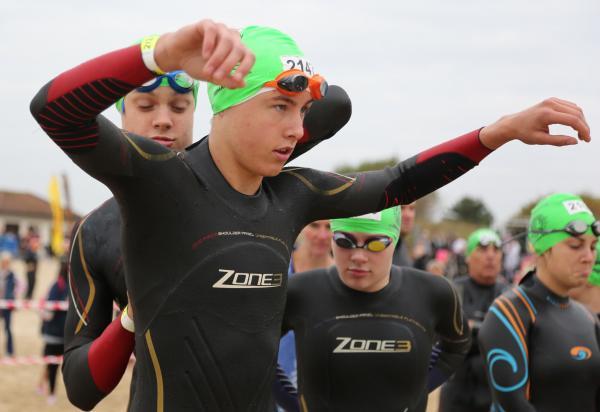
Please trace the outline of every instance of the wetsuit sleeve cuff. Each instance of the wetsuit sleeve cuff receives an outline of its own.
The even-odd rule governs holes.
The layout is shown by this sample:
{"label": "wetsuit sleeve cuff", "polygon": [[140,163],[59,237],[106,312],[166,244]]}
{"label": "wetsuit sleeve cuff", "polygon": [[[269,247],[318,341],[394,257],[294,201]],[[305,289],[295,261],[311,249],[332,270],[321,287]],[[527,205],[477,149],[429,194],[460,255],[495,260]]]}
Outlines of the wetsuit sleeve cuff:
{"label": "wetsuit sleeve cuff", "polygon": [[105,329],[101,336],[96,339],[92,344],[88,353],[88,365],[93,380],[98,389],[105,393],[109,393],[119,382],[125,371],[134,348],[135,340],[135,335],[124,329],[121,325],[120,319],[117,318]]}
{"label": "wetsuit sleeve cuff", "polygon": [[129,332],[134,333],[135,331],[134,321],[128,316],[128,306],[126,306],[122,312],[120,317],[121,325],[125,330]]}
{"label": "wetsuit sleeve cuff", "polygon": [[486,147],[480,140],[480,132],[483,128],[483,127],[438,145],[419,154],[417,158],[417,163],[421,163],[429,159],[445,153],[456,153],[470,160],[475,164],[479,164],[481,160],[488,156],[493,150]]}

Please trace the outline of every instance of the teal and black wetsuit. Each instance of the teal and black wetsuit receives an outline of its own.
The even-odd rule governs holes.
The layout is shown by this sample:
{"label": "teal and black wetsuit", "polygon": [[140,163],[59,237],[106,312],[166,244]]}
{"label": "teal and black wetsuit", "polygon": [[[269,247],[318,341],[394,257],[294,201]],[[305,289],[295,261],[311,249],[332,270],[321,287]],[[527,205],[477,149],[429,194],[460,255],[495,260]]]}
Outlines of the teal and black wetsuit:
{"label": "teal and black wetsuit", "polygon": [[555,295],[531,272],[522,280],[521,284],[496,299],[485,319],[479,333],[479,341],[493,397],[492,411],[600,412],[600,325],[597,318],[578,302],[567,297]]}
{"label": "teal and black wetsuit", "polygon": [[41,89],[30,105],[32,113],[46,133],[75,163],[110,189],[118,202],[122,218],[122,247],[127,286],[135,313],[137,371],[136,392],[130,408],[134,411],[165,410],[169,411],[228,410],[261,411],[273,409],[271,389],[284,308],[288,266],[292,245],[302,228],[313,220],[359,215],[412,201],[450,182],[478,164],[491,151],[481,144],[477,130],[426,151],[386,170],[359,174],[351,177],[302,168],[286,168],[277,176],[264,178],[258,193],[250,196],[239,193],[230,186],[214,163],[206,139],[183,153],[175,153],[148,139],[122,131],[100,114],[118,99],[153,76],[143,64],[138,46],[132,46],[94,59],[60,75]]}

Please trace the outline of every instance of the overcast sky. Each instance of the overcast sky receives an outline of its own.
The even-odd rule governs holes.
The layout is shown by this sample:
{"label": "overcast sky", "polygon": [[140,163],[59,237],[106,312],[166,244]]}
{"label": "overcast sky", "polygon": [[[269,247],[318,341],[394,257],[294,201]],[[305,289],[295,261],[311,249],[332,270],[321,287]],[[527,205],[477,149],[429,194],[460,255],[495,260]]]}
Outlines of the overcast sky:
{"label": "overcast sky", "polygon": [[[519,111],[553,95],[570,100],[583,107],[595,141],[567,148],[531,147],[514,141],[486,158],[477,168],[440,191],[440,212],[465,195],[482,198],[501,223],[525,203],[553,191],[587,192],[600,197],[600,102],[600,0],[533,0],[339,1],[243,1],[214,2],[181,0],[174,2],[136,1],[47,1],[24,0],[0,4],[0,71],[2,82],[0,97],[3,143],[0,153],[0,189],[30,192],[46,197],[50,175],[64,173],[69,176],[74,210],[84,214],[111,195],[105,187],[80,171],[44,134],[28,112],[29,102],[39,88],[59,73],[97,55],[126,46],[146,34],[166,32],[203,18],[211,18],[235,27],[257,24],[273,26],[293,35],[316,69],[332,83],[345,87],[353,102],[352,120],[337,136],[296,160],[293,164],[329,170],[339,165],[393,156],[407,158],[435,144],[493,122],[502,115]],[[197,139],[208,132],[210,113],[205,93],[201,93],[194,134]],[[120,121],[113,108],[105,113],[116,122]]]}

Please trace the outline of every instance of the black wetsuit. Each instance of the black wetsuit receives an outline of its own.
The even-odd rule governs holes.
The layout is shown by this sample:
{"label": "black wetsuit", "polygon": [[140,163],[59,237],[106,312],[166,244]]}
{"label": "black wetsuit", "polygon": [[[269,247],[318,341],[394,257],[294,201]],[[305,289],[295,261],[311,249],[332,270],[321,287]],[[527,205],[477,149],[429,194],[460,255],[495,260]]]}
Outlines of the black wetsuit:
{"label": "black wetsuit", "polygon": [[286,168],[277,176],[264,179],[258,192],[251,196],[241,194],[230,186],[215,165],[205,140],[186,152],[177,154],[150,140],[124,132],[99,114],[120,97],[154,76],[143,65],[138,46],[132,46],[94,59],[60,75],[40,90],[30,105],[32,114],[51,138],[75,163],[110,189],[119,203],[122,217],[122,244],[128,289],[135,314],[137,371],[136,394],[131,402],[133,411],[175,411],[220,410],[271,411],[273,406],[271,389],[285,301],[286,277],[292,245],[302,228],[313,220],[357,215],[411,202],[465,173],[491,152],[481,144],[475,131],[426,151],[386,170],[359,174],[354,178],[302,168]]}
{"label": "black wetsuit", "polygon": [[410,268],[392,266],[389,285],[377,292],[367,293],[354,290],[341,283],[336,267],[332,267],[298,274],[289,281],[283,331],[293,330],[296,337],[300,401],[302,409],[308,411],[410,411],[423,410],[416,407],[427,392],[428,369],[432,347],[439,333],[441,351],[435,365],[447,378],[461,363],[470,346],[469,331],[463,316],[458,296],[451,283],[444,278]]}
{"label": "black wetsuit", "polygon": [[469,276],[465,275],[455,279],[454,283],[461,299],[463,310],[467,319],[472,322],[471,330],[473,343],[462,365],[443,387],[440,396],[440,412],[486,412],[490,410],[491,399],[483,366],[483,360],[477,344],[478,334],[481,323],[491,304],[508,286],[505,282],[499,279],[492,285],[480,285]]}
{"label": "black wetsuit", "polygon": [[69,286],[70,302],[65,325],[65,351],[62,369],[66,391],[70,401],[76,406],[85,410],[90,410],[107,394],[104,388],[98,388],[98,383],[94,381],[95,368],[103,368],[106,364],[90,362],[88,355],[93,341],[100,336],[113,319],[113,301],[123,308],[127,303],[127,298],[121,251],[119,209],[116,200],[112,198],[84,218],[74,230],[71,246],[70,257]]}
{"label": "black wetsuit", "polygon": [[506,292],[494,302],[484,321],[479,334],[479,343],[486,362],[485,368],[493,392],[493,411],[600,412],[600,325],[597,319],[580,303],[567,297],[558,296],[545,287],[534,274],[530,273],[522,281],[520,286]]}
{"label": "black wetsuit", "polygon": [[[111,322],[113,317],[113,299],[122,309],[127,303],[127,298],[121,244],[121,218],[117,201],[113,197],[86,216],[74,232],[71,244],[69,281],[71,301],[65,326],[66,334],[63,367],[63,376],[66,390],[71,403],[84,410],[90,410],[112,390],[112,386],[118,382],[120,373],[110,377],[106,386],[97,376],[113,372],[103,370],[107,365],[104,359],[90,359],[89,352],[93,342],[98,338]],[[294,159],[319,143],[331,137],[345,125],[350,118],[351,106],[349,98],[343,89],[332,84],[326,98],[315,102],[305,119],[305,137],[297,145],[289,161]]]}

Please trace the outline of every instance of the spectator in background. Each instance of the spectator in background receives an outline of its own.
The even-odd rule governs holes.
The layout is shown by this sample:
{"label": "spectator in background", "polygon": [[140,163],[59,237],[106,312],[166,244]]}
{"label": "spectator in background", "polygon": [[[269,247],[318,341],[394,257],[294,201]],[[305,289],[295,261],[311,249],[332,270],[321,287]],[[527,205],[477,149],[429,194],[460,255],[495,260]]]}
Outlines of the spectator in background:
{"label": "spectator in background", "polygon": [[[62,310],[49,310],[47,309],[42,312],[42,337],[45,344],[43,354],[45,356],[61,356],[63,353],[64,337],[64,332],[66,316],[66,311]],[[47,296],[47,301],[56,302],[66,302],[68,295],[67,280],[68,264],[66,258],[62,258],[60,267],[57,279],[51,287]],[[51,405],[56,402],[55,390],[56,384],[56,378],[59,365],[55,363],[48,363],[45,368],[42,375],[42,384],[38,387],[42,390],[47,383],[48,391],[47,403]]]}
{"label": "spectator in background", "polygon": [[466,239],[460,237],[453,240],[450,245],[450,254],[448,260],[446,264],[446,270],[445,274],[449,279],[453,279],[464,274],[468,272],[468,269],[465,260],[466,243]]}
{"label": "spectator in background", "polygon": [[404,266],[413,267],[414,263],[412,258],[409,253],[406,243],[406,238],[412,231],[414,226],[416,214],[416,201],[409,204],[401,206],[401,228],[400,237],[395,248],[392,263],[397,266]]}
{"label": "spectator in background", "polygon": [[19,241],[16,235],[11,231],[5,228],[5,229],[2,235],[0,235],[0,252],[6,251],[10,253],[13,258],[16,257],[19,251]]}
{"label": "spectator in background", "polygon": [[22,239],[23,254],[23,258],[26,265],[27,285],[26,299],[31,299],[33,295],[33,291],[35,286],[36,280],[38,261],[38,254],[40,243],[40,239],[36,230],[30,226],[27,235]]}
{"label": "spectator in background", "polygon": [[507,240],[503,247],[503,259],[504,275],[508,282],[512,282],[513,279],[517,271],[518,271],[521,259],[521,246],[518,239],[513,238],[508,240]]}
{"label": "spectator in background", "polygon": [[439,276],[445,276],[446,268],[448,261],[450,253],[447,249],[440,249],[436,251],[434,259],[431,259],[426,265],[426,271]]}
{"label": "spectator in background", "polygon": [[488,386],[483,361],[477,343],[477,339],[479,328],[491,304],[508,286],[500,276],[502,256],[501,245],[501,240],[497,233],[490,229],[483,228],[475,231],[467,238],[466,257],[468,274],[455,279],[455,284],[462,301],[463,309],[471,330],[473,343],[464,363],[442,388],[440,400],[440,412],[489,412],[491,404],[491,395]]}
{"label": "spectator in background", "polygon": [[[0,253],[0,299],[9,300],[14,300],[15,298],[16,279],[15,274],[11,271],[12,254],[6,250],[1,252]],[[13,339],[11,328],[11,321],[12,309],[0,309],[4,322],[6,337],[6,350],[5,355],[11,357],[14,355]]]}
{"label": "spectator in background", "polygon": [[307,271],[327,267],[333,265],[333,259],[331,251],[331,243],[332,235],[329,220],[320,220],[311,223],[304,228],[299,236],[294,250],[291,256],[289,271],[290,275],[294,273]]}
{"label": "spectator in background", "polygon": [[436,259],[433,259],[428,262],[426,266],[426,271],[433,274],[441,276],[445,275],[445,263]]}
{"label": "spectator in background", "polygon": [[515,273],[512,280],[512,285],[518,285],[523,277],[528,273],[535,269],[535,254],[534,254],[530,243],[527,243],[527,253],[521,258],[518,270]]}

